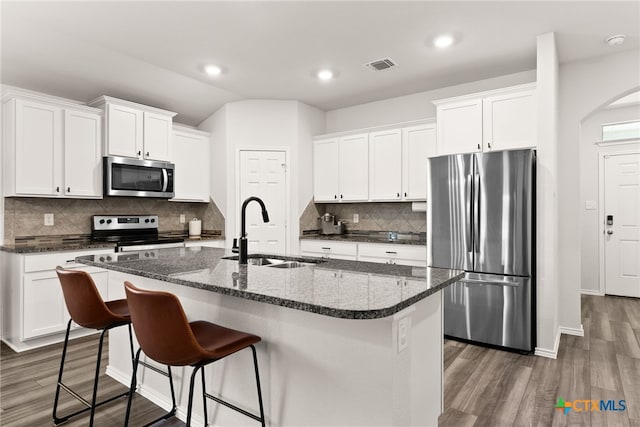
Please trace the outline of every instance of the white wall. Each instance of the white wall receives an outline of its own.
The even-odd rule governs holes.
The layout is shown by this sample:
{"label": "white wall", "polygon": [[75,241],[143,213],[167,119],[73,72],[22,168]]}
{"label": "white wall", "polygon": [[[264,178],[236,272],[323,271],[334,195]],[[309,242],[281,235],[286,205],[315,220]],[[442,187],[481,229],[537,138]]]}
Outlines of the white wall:
{"label": "white wall", "polygon": [[330,133],[398,123],[436,117],[436,109],[432,102],[434,100],[462,95],[526,83],[534,82],[536,78],[535,70],[527,71],[438,89],[354,106],[330,111],[326,115],[326,133]]}
{"label": "white wall", "polygon": [[554,33],[548,33],[537,37],[537,131],[538,135],[537,158],[537,240],[536,244],[537,260],[536,270],[537,274],[537,302],[537,337],[536,354],[552,357],[556,356],[559,343],[558,262],[557,264],[558,248],[557,225],[558,220],[557,201],[557,151],[558,129],[558,93],[559,67]]}
{"label": "white wall", "polygon": [[560,291],[559,300],[563,302],[559,320],[561,327],[569,329],[579,329],[581,325],[580,302],[581,277],[580,240],[580,217],[581,213],[580,184],[581,168],[579,160],[581,155],[580,129],[582,121],[603,106],[623,95],[640,88],[640,49],[617,53],[588,60],[564,64],[560,67],[560,110],[558,156],[559,173],[558,178],[558,196],[559,218],[558,229],[559,247],[558,258]]}
{"label": "white wall", "polygon": [[[610,153],[628,151],[633,148],[640,149],[639,143],[602,146],[594,144],[601,140],[601,124],[633,120],[640,120],[640,105],[600,110],[582,122],[580,140],[580,226],[581,256],[580,260],[581,270],[581,292],[586,293],[603,293],[604,289],[600,289],[599,276],[599,241],[600,237],[599,226],[604,218],[599,218],[598,211],[599,196],[598,192],[599,178],[599,153]],[[586,209],[586,201],[591,201],[594,205],[594,209]]]}
{"label": "white wall", "polygon": [[307,205],[313,198],[313,136],[325,133],[326,113],[320,110],[302,103],[298,102],[298,120],[297,159],[292,166],[292,172],[291,176],[295,176],[298,189],[297,193],[292,193],[292,212],[297,215],[292,215],[291,231],[293,236],[291,240],[290,252],[294,254],[299,253],[299,247],[300,223],[299,219]]}
{"label": "white wall", "polygon": [[226,158],[227,148],[226,125],[226,107],[225,105],[197,126],[199,129],[208,131],[211,135],[210,140],[210,194],[212,198],[216,203],[222,213],[226,218],[227,202],[226,198],[227,180],[227,165]]}
{"label": "white wall", "polygon": [[280,149],[288,152],[288,167],[287,178],[291,196],[289,210],[287,251],[294,254],[298,252],[299,217],[313,195],[311,170],[312,160],[312,136],[324,132],[325,115],[322,111],[296,101],[248,100],[229,103],[200,124],[198,128],[212,132],[212,172],[212,196],[225,216],[227,245],[230,246],[233,238],[239,236],[239,211],[241,200],[237,199],[238,184],[237,180],[236,159],[239,150]]}

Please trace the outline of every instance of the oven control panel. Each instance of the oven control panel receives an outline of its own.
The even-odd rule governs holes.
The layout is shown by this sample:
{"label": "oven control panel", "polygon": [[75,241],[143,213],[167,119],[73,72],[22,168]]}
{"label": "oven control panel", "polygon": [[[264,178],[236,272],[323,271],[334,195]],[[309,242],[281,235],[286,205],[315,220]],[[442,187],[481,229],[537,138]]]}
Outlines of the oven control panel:
{"label": "oven control panel", "polygon": [[106,230],[149,230],[158,229],[158,215],[134,215],[130,216],[114,215],[94,215],[93,218],[92,228],[97,231]]}

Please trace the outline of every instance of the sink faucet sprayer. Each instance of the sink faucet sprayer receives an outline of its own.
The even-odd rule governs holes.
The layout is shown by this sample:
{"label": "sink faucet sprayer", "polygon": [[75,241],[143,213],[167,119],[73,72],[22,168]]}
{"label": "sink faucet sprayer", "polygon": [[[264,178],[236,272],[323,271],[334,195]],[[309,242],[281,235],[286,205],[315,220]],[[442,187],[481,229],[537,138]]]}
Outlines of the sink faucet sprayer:
{"label": "sink faucet sprayer", "polygon": [[264,202],[260,198],[256,197],[249,197],[243,202],[241,210],[241,231],[239,251],[239,264],[247,264],[248,252],[247,245],[246,228],[245,224],[246,220],[246,208],[249,202],[254,201],[258,202],[261,205],[263,221],[268,224],[269,218]]}

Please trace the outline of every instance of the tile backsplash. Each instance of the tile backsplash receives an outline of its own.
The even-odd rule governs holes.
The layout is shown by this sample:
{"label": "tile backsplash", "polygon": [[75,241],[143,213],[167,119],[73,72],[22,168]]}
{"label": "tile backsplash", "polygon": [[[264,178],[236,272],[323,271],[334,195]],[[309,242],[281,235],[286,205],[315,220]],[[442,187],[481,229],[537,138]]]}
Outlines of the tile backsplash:
{"label": "tile backsplash", "polygon": [[[426,212],[412,212],[412,203],[408,202],[377,203],[357,203],[317,204],[311,201],[300,218],[300,231],[317,229],[317,218],[327,212],[334,214],[336,219],[344,221],[347,231],[390,231],[419,233],[426,232]],[[359,214],[359,223],[353,223],[353,214]]]}
{"label": "tile backsplash", "polygon": [[[16,238],[28,236],[63,235],[91,234],[91,219],[93,215],[112,214],[134,215],[139,214],[155,214],[159,216],[159,232],[188,230],[188,221],[195,217],[202,220],[202,231],[220,230],[224,234],[225,224],[225,219],[213,200],[208,203],[198,203],[170,202],[166,200],[128,197],[108,197],[96,200],[82,199],[60,199],[8,197],[5,201],[5,243],[12,243]],[[44,213],[54,213],[54,226],[44,226]],[[179,221],[181,213],[185,215],[186,221],[183,225]]]}

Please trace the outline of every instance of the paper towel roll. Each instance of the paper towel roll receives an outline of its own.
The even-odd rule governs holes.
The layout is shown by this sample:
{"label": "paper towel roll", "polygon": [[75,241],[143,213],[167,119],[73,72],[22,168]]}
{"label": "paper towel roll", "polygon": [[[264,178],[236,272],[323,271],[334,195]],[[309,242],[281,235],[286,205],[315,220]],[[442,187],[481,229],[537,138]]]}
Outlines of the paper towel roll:
{"label": "paper towel roll", "polygon": [[201,221],[196,218],[192,219],[194,220],[189,221],[189,236],[200,236],[201,234]]}

